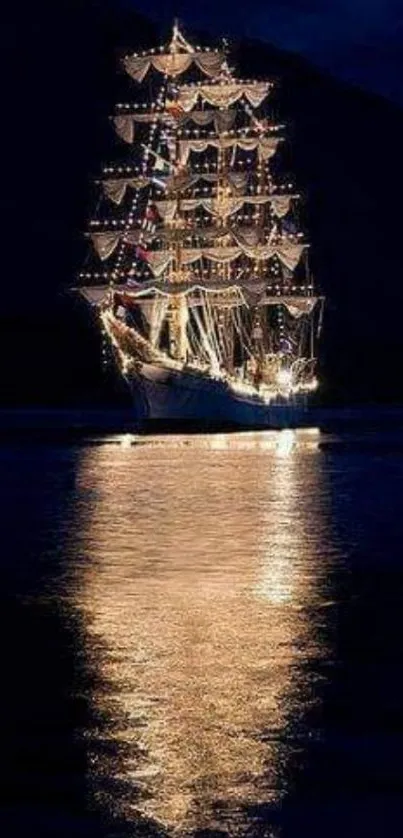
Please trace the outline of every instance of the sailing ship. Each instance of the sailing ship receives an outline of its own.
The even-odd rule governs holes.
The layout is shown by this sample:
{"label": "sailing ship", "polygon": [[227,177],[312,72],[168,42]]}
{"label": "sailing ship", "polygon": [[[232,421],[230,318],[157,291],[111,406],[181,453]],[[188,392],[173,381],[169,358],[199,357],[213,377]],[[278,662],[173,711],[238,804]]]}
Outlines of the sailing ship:
{"label": "sailing ship", "polygon": [[112,121],[122,146],[130,148],[124,164],[105,166],[100,182],[102,210],[89,226],[93,255],[101,264],[80,272],[80,291],[97,310],[101,326],[132,393],[139,424],[196,425],[274,428],[303,425],[311,394],[316,388],[316,347],[322,323],[323,299],[316,294],[308,260],[308,243],[297,222],[300,197],[277,163],[285,129],[269,112],[274,82],[238,79],[229,65],[227,43],[220,49],[192,47],[175,22],[169,45],[148,52],[124,56],[123,67],[138,87],[135,104],[118,104]]}

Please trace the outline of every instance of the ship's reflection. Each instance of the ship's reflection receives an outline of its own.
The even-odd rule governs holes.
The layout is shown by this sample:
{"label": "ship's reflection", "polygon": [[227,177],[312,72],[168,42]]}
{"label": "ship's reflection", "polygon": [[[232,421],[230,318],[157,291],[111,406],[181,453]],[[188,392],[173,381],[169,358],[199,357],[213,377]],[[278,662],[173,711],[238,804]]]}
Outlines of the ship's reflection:
{"label": "ship's reflection", "polygon": [[110,739],[124,744],[124,755],[115,771],[128,790],[121,802],[126,814],[141,814],[169,831],[185,835],[204,829],[225,829],[232,835],[245,833],[247,812],[261,804],[278,806],[289,790],[288,760],[294,748],[290,730],[314,702],[308,664],[326,656],[325,644],[316,632],[313,611],[326,601],[326,569],[321,563],[321,544],[326,535],[326,497],[323,491],[318,436],[313,431],[145,440],[140,444],[107,445],[86,450],[79,475],[79,490],[90,493],[84,514],[82,545],[88,567],[79,569],[75,587],[79,606],[87,613],[91,639],[105,648],[102,677],[110,685],[107,699],[100,693],[96,702],[114,701],[115,724],[111,726]]}

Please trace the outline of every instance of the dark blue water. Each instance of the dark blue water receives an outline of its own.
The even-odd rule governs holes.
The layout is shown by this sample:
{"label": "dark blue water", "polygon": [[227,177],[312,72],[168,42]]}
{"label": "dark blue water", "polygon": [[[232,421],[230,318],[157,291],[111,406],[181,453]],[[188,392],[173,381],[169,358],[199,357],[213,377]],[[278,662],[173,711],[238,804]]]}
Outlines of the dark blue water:
{"label": "dark blue water", "polygon": [[1,448],[1,738],[2,786],[1,834],[5,836],[223,836],[374,836],[400,834],[403,811],[403,433],[383,431],[337,435],[314,432],[246,434],[142,439],[115,436],[72,444],[14,442]]}

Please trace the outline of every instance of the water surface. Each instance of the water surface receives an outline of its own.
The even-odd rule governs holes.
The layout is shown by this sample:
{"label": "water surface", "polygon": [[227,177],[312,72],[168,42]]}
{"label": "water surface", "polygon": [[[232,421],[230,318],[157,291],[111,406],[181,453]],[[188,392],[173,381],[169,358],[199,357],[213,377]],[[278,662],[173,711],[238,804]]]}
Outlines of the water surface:
{"label": "water surface", "polygon": [[30,830],[45,835],[238,836],[378,835],[402,816],[403,770],[400,757],[403,724],[402,659],[403,598],[402,543],[403,436],[365,435],[331,437],[312,431],[136,439],[125,434],[74,446],[12,445],[1,450],[4,551],[1,564],[4,626],[3,763],[7,770],[5,823],[9,835]]}

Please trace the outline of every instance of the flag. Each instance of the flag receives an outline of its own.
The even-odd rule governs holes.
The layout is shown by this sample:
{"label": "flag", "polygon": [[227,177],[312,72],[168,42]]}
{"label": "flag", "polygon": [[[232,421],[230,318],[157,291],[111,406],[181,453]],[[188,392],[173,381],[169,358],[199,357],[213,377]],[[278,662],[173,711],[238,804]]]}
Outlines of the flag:
{"label": "flag", "polygon": [[169,174],[171,170],[171,166],[168,160],[163,157],[157,152],[153,151],[149,146],[142,144],[145,154],[145,159],[151,154],[155,160],[154,167],[154,172],[160,172],[164,174]]}
{"label": "flag", "polygon": [[287,339],[285,338],[281,338],[279,346],[281,351],[285,353],[288,353],[292,352],[292,346],[291,342]]}
{"label": "flag", "polygon": [[136,257],[144,261],[148,261],[148,255],[147,251],[144,247],[140,246],[139,245],[136,249]]}
{"label": "flag", "polygon": [[167,113],[175,119],[178,120],[184,115],[184,110],[182,106],[176,101],[171,100],[167,100],[165,106]]}
{"label": "flag", "polygon": [[171,168],[169,162],[158,154],[155,154],[156,161],[154,167],[154,171],[167,175],[170,173]]}
{"label": "flag", "polygon": [[166,189],[167,184],[165,183],[167,182],[163,181],[156,177],[151,177],[152,182],[161,189]]}
{"label": "flag", "polygon": [[289,219],[282,219],[282,232],[288,234],[294,235],[296,234],[298,230],[297,226],[293,220]]}
{"label": "flag", "polygon": [[153,221],[155,222],[157,218],[157,213],[156,209],[154,205],[151,205],[147,207],[145,215],[147,221]]}
{"label": "flag", "polygon": [[264,118],[259,120],[255,118],[254,123],[255,126],[258,131],[262,132],[268,129],[269,125],[268,119]]}
{"label": "flag", "polygon": [[142,228],[148,233],[153,233],[155,229],[156,222],[158,219],[158,215],[155,207],[152,205],[146,208],[145,215],[142,224]]}

